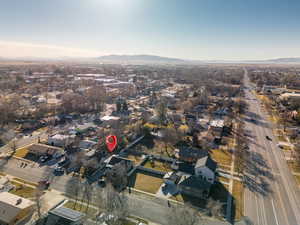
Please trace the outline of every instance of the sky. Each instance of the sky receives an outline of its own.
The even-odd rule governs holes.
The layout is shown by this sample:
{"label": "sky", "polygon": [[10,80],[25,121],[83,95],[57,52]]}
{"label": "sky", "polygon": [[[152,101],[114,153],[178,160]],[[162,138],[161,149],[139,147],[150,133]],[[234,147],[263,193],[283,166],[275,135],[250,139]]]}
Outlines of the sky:
{"label": "sky", "polygon": [[186,59],[211,60],[232,60],[265,59],[284,57],[300,57],[300,0],[294,0],[156,0],[0,0],[0,57],[92,57],[111,54],[149,54]]}

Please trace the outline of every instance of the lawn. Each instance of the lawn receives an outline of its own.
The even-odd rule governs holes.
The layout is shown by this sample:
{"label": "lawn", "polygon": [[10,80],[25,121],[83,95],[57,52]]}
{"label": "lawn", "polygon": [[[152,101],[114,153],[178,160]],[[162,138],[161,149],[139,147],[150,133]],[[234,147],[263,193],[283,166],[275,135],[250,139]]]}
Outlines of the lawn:
{"label": "lawn", "polygon": [[39,185],[37,183],[29,182],[19,178],[13,178],[13,180],[26,184],[31,185],[36,187],[37,186]]}
{"label": "lawn", "polygon": [[230,166],[231,165],[232,157],[231,153],[229,151],[222,149],[216,149],[212,150],[210,154],[213,159],[219,164],[221,164]]}
{"label": "lawn", "polygon": [[75,205],[75,201],[68,200],[70,201],[67,202],[63,205],[64,207],[72,209],[86,214],[87,216],[87,217],[91,218],[95,217],[96,213],[99,211],[94,208],[90,207],[87,208],[87,205],[83,204],[82,205],[80,201],[78,201]]}
{"label": "lawn", "polygon": [[134,185],[134,188],[139,190],[155,194],[159,189],[163,182],[163,180],[159,178],[142,174],[137,172]]}
{"label": "lawn", "polygon": [[167,172],[169,172],[173,170],[171,169],[169,164],[165,164],[161,162],[157,161],[153,161],[155,162],[152,164],[151,163],[149,160],[144,164],[144,167],[149,168],[160,171]]}
{"label": "lawn", "polygon": [[295,164],[294,162],[287,162],[288,165],[292,171],[296,173],[300,173],[300,166]]}
{"label": "lawn", "polygon": [[142,160],[142,158],[138,156],[130,155],[128,157],[126,157],[134,162],[134,166],[135,165],[139,164]]}
{"label": "lawn", "polygon": [[216,178],[221,182],[229,183],[230,179],[227,179],[229,178],[219,176],[219,177]]}
{"label": "lawn", "polygon": [[297,183],[298,183],[299,186],[300,184],[300,176],[298,175],[294,175],[295,178]]}
{"label": "lawn", "polygon": [[16,157],[23,158],[28,154],[28,150],[27,147],[23,147],[25,148],[21,148],[17,149],[15,154],[13,155]]}
{"label": "lawn", "polygon": [[287,141],[285,137],[281,135],[277,136],[278,140],[282,142],[286,142]]}
{"label": "lawn", "polygon": [[232,195],[233,193],[233,199],[234,219],[237,220],[241,219],[244,214],[244,187],[242,183],[238,181],[234,181],[233,184],[233,190]]}
{"label": "lawn", "polygon": [[35,195],[35,189],[31,187],[29,187],[13,181],[10,182],[16,187],[14,189],[10,191],[10,193],[20,196],[24,198],[33,198]]}

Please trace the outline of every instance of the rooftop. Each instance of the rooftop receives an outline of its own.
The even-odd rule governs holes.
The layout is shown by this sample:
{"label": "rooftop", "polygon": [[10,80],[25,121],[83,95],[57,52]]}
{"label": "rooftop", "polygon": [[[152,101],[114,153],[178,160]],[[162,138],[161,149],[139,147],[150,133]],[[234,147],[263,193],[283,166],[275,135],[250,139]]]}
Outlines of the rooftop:
{"label": "rooftop", "polygon": [[64,218],[68,220],[73,221],[75,222],[80,220],[81,218],[85,216],[86,215],[82,213],[68,208],[62,207],[58,207],[60,208],[56,208],[51,211],[50,210],[50,214],[58,216],[62,218]]}

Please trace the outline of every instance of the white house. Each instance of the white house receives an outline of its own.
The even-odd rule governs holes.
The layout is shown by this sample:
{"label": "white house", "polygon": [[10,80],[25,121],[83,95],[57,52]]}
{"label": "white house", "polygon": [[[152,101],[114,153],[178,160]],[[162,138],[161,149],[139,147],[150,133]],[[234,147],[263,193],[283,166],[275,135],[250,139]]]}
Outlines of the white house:
{"label": "white house", "polygon": [[73,136],[57,134],[54,135],[48,138],[48,143],[49,145],[63,147],[69,144],[72,140]]}
{"label": "white house", "polygon": [[211,183],[214,183],[215,179],[215,173],[217,165],[215,161],[212,160],[208,155],[197,160],[195,167],[195,175]]}

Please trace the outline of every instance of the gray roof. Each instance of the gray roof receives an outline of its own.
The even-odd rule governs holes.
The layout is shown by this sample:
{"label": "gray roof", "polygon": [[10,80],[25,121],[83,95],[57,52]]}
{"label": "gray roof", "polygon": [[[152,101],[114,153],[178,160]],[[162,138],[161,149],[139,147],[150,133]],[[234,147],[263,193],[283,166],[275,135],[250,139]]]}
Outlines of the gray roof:
{"label": "gray roof", "polygon": [[210,158],[209,156],[204,156],[206,157],[203,157],[197,160],[195,167],[195,168],[199,167],[203,167],[205,166],[210,169],[210,170],[215,171],[217,166],[217,163]]}
{"label": "gray roof", "polygon": [[50,214],[55,215],[62,218],[67,219],[67,220],[75,222],[80,220],[81,218],[85,216],[85,214],[68,208],[62,207],[58,207],[60,208],[56,208],[51,211],[50,210]]}
{"label": "gray roof", "polygon": [[182,176],[181,181],[180,179],[179,185],[184,186],[185,186],[197,189],[209,189],[211,185],[212,184],[205,180],[192,175],[193,176]]}

